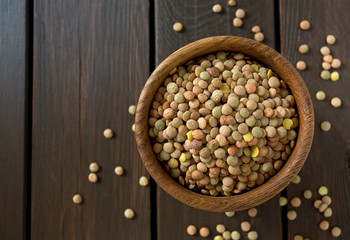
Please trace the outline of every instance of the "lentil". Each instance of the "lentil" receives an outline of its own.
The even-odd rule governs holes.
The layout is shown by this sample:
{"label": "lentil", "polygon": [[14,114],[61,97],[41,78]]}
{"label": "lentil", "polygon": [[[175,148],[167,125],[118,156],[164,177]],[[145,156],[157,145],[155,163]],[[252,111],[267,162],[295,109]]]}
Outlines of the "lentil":
{"label": "lentil", "polygon": [[258,239],[258,233],[255,231],[250,231],[248,234],[248,239],[250,240],[254,240]]}
{"label": "lentil", "polygon": [[324,213],[324,217],[328,217],[327,218],[332,216],[332,209],[330,208],[326,208],[328,209],[325,209]]}
{"label": "lentil", "polygon": [[326,46],[324,46],[320,48],[320,53],[325,56],[325,55],[329,55],[330,53],[330,49]]}
{"label": "lentil", "polygon": [[332,228],[331,233],[333,237],[339,237],[341,234],[341,229],[338,227],[336,226]]}
{"label": "lentil", "polygon": [[304,239],[303,236],[299,235],[294,235],[294,238],[292,239],[297,240],[303,240]]}
{"label": "lentil", "polygon": [[115,169],[115,173],[119,176],[122,176],[124,174],[124,170],[123,167],[119,166],[118,165]]}
{"label": "lentil", "polygon": [[292,210],[291,210],[287,212],[287,216],[288,220],[291,220],[292,221],[296,219],[297,218],[297,214],[296,211]]}
{"label": "lentil", "polygon": [[105,129],[103,133],[104,137],[109,139],[113,137],[113,131],[112,130],[108,128],[109,129]]}
{"label": "lentil", "polygon": [[303,44],[299,46],[299,52],[302,54],[306,54],[309,50],[309,48],[307,44]]}
{"label": "lentil", "polygon": [[252,208],[248,210],[248,215],[253,218],[256,217],[258,212],[257,208]]}
{"label": "lentil", "polygon": [[216,227],[216,231],[221,234],[225,232],[226,230],[226,229],[225,225],[221,224],[218,224]]}
{"label": "lentil", "polygon": [[340,98],[336,97],[335,97],[331,99],[331,105],[335,108],[339,108],[341,106],[342,102]]}
{"label": "lentil", "polygon": [[260,26],[256,25],[252,27],[251,30],[254,34],[255,33],[261,32],[261,30]]}
{"label": "lentil", "polygon": [[230,231],[226,231],[222,233],[222,235],[223,239],[227,240],[231,239],[231,232]]}
{"label": "lentil", "polygon": [[320,75],[320,77],[324,80],[328,80],[329,79],[331,75],[329,71],[327,70],[323,70]]}
{"label": "lentil", "polygon": [[128,208],[126,210],[125,208],[124,214],[125,218],[130,219],[134,218],[135,214],[135,213],[132,209]]}
{"label": "lentil", "polygon": [[331,80],[334,81],[338,81],[339,79],[339,73],[336,71],[335,71],[331,73],[330,76]]}
{"label": "lentil", "polygon": [[326,95],[324,91],[318,91],[316,94],[316,99],[320,101],[324,100],[326,97]]}
{"label": "lentil", "polygon": [[241,236],[241,235],[238,231],[234,230],[236,231],[232,231],[231,236],[232,239],[235,240],[239,240]]}
{"label": "lentil", "polygon": [[222,236],[218,235],[217,234],[214,238],[214,240],[223,240],[224,238]]}
{"label": "lentil", "polygon": [[327,121],[323,121],[320,126],[322,131],[327,132],[331,129],[331,123]]}
{"label": "lentil", "polygon": [[293,207],[296,207],[294,208],[300,207],[301,203],[301,202],[300,198],[296,197],[295,197],[293,198],[292,198],[290,202]]}
{"label": "lentil", "polygon": [[135,115],[136,111],[136,106],[134,105],[130,105],[128,109],[128,110],[131,115]]}
{"label": "lentil", "polygon": [[228,2],[229,6],[233,7],[236,6],[236,0],[228,0]]}
{"label": "lentil", "polygon": [[90,173],[88,176],[88,180],[92,183],[96,183],[98,180],[98,176],[94,173]]}
{"label": "lentil", "polygon": [[82,196],[79,194],[75,194],[72,199],[75,204],[81,204],[83,200]]}
{"label": "lentil", "polygon": [[213,4],[212,11],[215,13],[220,13],[222,10],[222,6],[219,4],[215,4],[214,6]]}
{"label": "lentil", "polygon": [[304,191],[303,194],[304,198],[307,199],[311,199],[312,198],[312,194],[311,190],[308,189]]}
{"label": "lentil", "polygon": [[208,237],[210,233],[210,230],[206,227],[202,227],[201,229],[200,227],[199,233],[201,237]]}
{"label": "lentil", "polygon": [[229,211],[231,212],[225,212],[225,215],[228,217],[232,217],[236,214],[235,213],[234,211]]}
{"label": "lentil", "polygon": [[328,188],[325,186],[321,186],[320,188],[319,186],[318,193],[320,196],[324,196],[328,194]]}
{"label": "lentil", "polygon": [[94,173],[99,171],[99,167],[98,163],[94,162],[92,162],[91,164],[90,162],[89,169],[90,171]]}
{"label": "lentil", "polygon": [[301,181],[301,177],[298,175],[296,175],[294,179],[293,178],[292,183],[297,184],[299,184]]}
{"label": "lentil", "polygon": [[237,18],[243,19],[245,16],[245,11],[242,9],[237,9],[235,14]]}
{"label": "lentil", "polygon": [[242,231],[247,232],[251,229],[251,225],[248,221],[245,221],[241,222],[241,227]]}
{"label": "lentil", "polygon": [[341,64],[341,61],[339,59],[335,58],[332,60],[331,67],[335,69],[340,68]]}
{"label": "lentil", "polygon": [[313,204],[316,209],[319,209],[322,204],[322,201],[318,199],[314,201],[314,204]]}
{"label": "lentil", "polygon": [[264,34],[261,32],[256,33],[254,35],[254,39],[257,41],[262,42],[264,39]]}
{"label": "lentil", "polygon": [[177,23],[174,23],[173,28],[174,31],[179,32],[183,30],[183,24],[179,22],[175,22]]}
{"label": "lentil", "polygon": [[139,180],[139,185],[145,187],[149,185],[149,179],[146,177],[145,176],[141,176]]}
{"label": "lentil", "polygon": [[301,71],[305,70],[307,65],[306,64],[304,61],[300,60],[296,63],[296,68]]}
{"label": "lentil", "polygon": [[236,18],[233,19],[233,26],[236,27],[242,27],[243,23],[242,19],[236,17]]}
{"label": "lentil", "polygon": [[324,231],[328,230],[329,226],[329,222],[326,220],[324,220],[320,222],[319,227],[320,229]]}
{"label": "lentil", "polygon": [[188,235],[192,236],[196,234],[197,230],[195,226],[193,225],[188,225],[187,229],[186,230]]}
{"label": "lentil", "polygon": [[336,39],[334,35],[328,35],[326,38],[327,45],[328,44],[333,45],[336,41]]}
{"label": "lentil", "polygon": [[132,126],[132,131],[135,132],[135,128],[136,128],[134,123]]}
{"label": "lentil", "polygon": [[284,197],[280,197],[279,200],[279,205],[282,206],[286,206],[288,202],[288,199]]}
{"label": "lentil", "polygon": [[309,30],[310,28],[310,22],[306,20],[304,20],[300,22],[300,26],[301,30]]}

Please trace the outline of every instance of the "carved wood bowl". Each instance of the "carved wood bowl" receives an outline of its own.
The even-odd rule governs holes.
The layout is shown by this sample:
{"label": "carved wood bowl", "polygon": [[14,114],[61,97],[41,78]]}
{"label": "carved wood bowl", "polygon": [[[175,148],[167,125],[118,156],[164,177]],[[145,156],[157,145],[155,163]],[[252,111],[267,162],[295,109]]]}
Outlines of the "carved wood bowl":
{"label": "carved wood bowl", "polygon": [[[273,49],[264,44],[246,38],[230,36],[217,36],[203,39],[193,42],[179,49],[164,60],[155,70],[149,78],[142,91],[138,102],[136,116],[135,120],[136,128],[135,132],[138,149],[143,162],[149,173],[161,188],[173,197],[186,204],[193,207],[209,211],[223,212],[224,211],[235,211],[247,209],[260,204],[270,199],[284,189],[293,179],[301,169],[306,159],[312,144],[314,129],[314,116],[311,98],[306,86],[303,80],[297,71],[286,59]],[[148,126],[149,110],[155,93],[169,73],[173,68],[179,66],[192,59],[217,51],[221,51],[240,52],[251,57],[259,62],[263,65],[272,69],[282,79],[286,82],[295,98],[299,117],[299,129],[295,148],[282,168],[273,176],[261,185],[244,193],[227,197],[222,196],[218,197],[209,196],[192,191],[181,185],[177,182],[164,170],[153,151],[148,133]]]}

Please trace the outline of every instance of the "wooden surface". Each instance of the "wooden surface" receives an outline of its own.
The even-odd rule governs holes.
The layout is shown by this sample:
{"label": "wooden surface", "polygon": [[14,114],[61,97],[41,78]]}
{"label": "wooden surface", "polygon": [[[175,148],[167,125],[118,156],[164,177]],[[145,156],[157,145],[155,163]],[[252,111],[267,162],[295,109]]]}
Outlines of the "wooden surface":
{"label": "wooden surface", "polygon": [[[314,102],[315,116],[315,133],[313,145],[307,162],[301,173],[302,183],[288,187],[287,191],[288,197],[298,196],[307,188],[312,190],[314,194],[312,200],[304,200],[298,212],[300,216],[295,221],[288,223],[289,238],[293,239],[293,234],[299,234],[312,239],[332,239],[330,232],[325,232],[318,229],[318,223],[326,218],[312,207],[313,201],[320,198],[315,194],[319,186],[328,186],[330,196],[334,199],[331,206],[334,215],[328,219],[330,226],[336,225],[341,227],[343,234],[339,239],[350,239],[350,209],[349,205],[350,199],[350,129],[346,127],[350,113],[349,83],[350,74],[347,69],[350,64],[348,43],[350,26],[350,2],[345,0],[335,2],[326,0],[316,1],[306,1],[281,0],[281,53],[294,64],[300,59],[305,60],[309,66],[307,70],[301,73],[310,91]],[[339,82],[325,81],[320,78],[322,59],[319,49],[326,44],[325,39],[328,34],[334,34],[337,38],[337,42],[330,47],[332,55],[342,60],[342,67],[338,70],[341,76]],[[298,23],[304,19],[308,19],[311,23],[310,31],[303,32],[298,27]],[[334,97],[341,97],[344,106],[338,109],[331,107],[330,100]],[[310,47],[310,51],[305,55],[300,55],[297,50],[301,43],[307,43]],[[330,121],[332,125],[331,132],[322,132],[319,126],[325,120]],[[323,102],[316,100],[315,95],[318,90],[325,91],[327,98]]]}
{"label": "wooden surface", "polygon": [[[88,1],[84,0],[64,1],[36,0],[34,26],[33,133],[32,204],[31,227],[31,239],[150,239],[151,232],[150,221],[150,188],[139,187],[138,180],[146,172],[139,159],[133,134],[131,130],[133,119],[128,113],[128,106],[135,103],[149,71],[149,51],[148,40],[149,36],[148,7],[146,1]],[[88,182],[89,166],[90,162],[96,162],[102,167],[98,173],[99,182],[95,184]],[[125,208],[133,208],[137,214],[135,220],[128,220],[123,217]],[[75,193],[81,194],[84,200],[82,205],[73,205],[72,198]],[[104,128],[110,128],[116,133],[112,139],[103,138]],[[114,173],[114,169],[118,164],[125,168],[125,176],[119,177]]]}
{"label": "wooden surface", "polygon": [[[350,100],[348,95],[349,83],[349,55],[348,40],[350,36],[349,1],[313,0],[237,0],[238,5],[234,8],[229,7],[225,0],[216,0],[223,5],[223,13],[215,14],[211,13],[212,1],[129,0],[113,1],[73,0],[69,1],[29,0],[0,0],[0,135],[0,159],[2,166],[0,193],[0,239],[175,239],[199,239],[198,235],[190,237],[184,233],[187,225],[208,226],[214,236],[216,223],[224,223],[229,230],[239,229],[241,220],[251,221],[253,229],[259,233],[259,239],[293,239],[294,234],[301,234],[312,239],[332,239],[329,231],[318,230],[318,222],[323,218],[312,206],[312,201],[302,200],[302,206],[297,210],[299,217],[292,222],[286,220],[286,211],[290,206],[280,209],[277,197],[258,207],[259,215],[251,220],[243,210],[230,219],[221,213],[204,212],[184,205],[167,194],[153,183],[148,188],[141,188],[138,184],[138,178],[146,172],[138,155],[134,138],[130,128],[134,118],[127,113],[128,106],[135,103],[148,76],[160,62],[175,50],[194,40],[215,35],[236,35],[252,38],[251,27],[256,24],[260,25],[265,35],[265,43],[278,50],[294,64],[299,59],[304,59],[308,64],[308,70],[301,73],[310,90],[314,104],[316,120],[315,137],[310,156],[301,173],[302,181],[299,185],[292,184],[281,194],[289,197],[300,196],[302,191],[307,188],[312,189],[316,200],[316,189],[321,185],[326,185],[333,199],[333,215],[329,220],[331,224],[340,226],[344,232],[339,239],[350,239],[349,175],[350,143],[348,124]],[[337,83],[320,80],[321,60],[319,49],[324,43],[325,36],[331,33],[337,37],[337,42],[331,49],[335,57],[341,58],[343,66],[339,70],[341,78]],[[99,172],[100,182],[94,185],[87,180],[89,164],[92,160],[98,162],[103,169]],[[236,8],[244,8],[247,14],[241,29],[232,27],[232,19]],[[135,209],[137,218],[127,221],[123,216],[123,210],[128,207]],[[299,31],[298,25],[301,19],[309,19],[312,26],[308,32]],[[329,103],[332,96],[339,96],[343,101],[343,106],[339,109],[332,108]],[[322,120],[330,120],[333,129],[327,133],[320,132],[319,125]],[[303,42],[310,44],[310,53],[300,56],[296,48]],[[316,102],[314,95],[319,89],[328,93],[325,102]],[[105,139],[102,134],[103,129],[110,127],[117,133],[113,139]],[[72,197],[76,192],[83,195],[84,203],[80,206],[72,204]],[[120,178],[114,174],[114,167],[120,164],[126,168],[126,175]],[[184,31],[178,34],[171,29],[175,20],[184,23]],[[29,119],[33,119],[33,130]]]}
{"label": "wooden surface", "polygon": [[28,42],[28,37],[26,29],[26,12],[27,5],[25,0],[15,0],[13,1],[0,1],[0,137],[0,160],[1,166],[0,183],[0,239],[22,239],[25,237],[27,228],[27,212],[29,205],[27,205],[27,186],[26,188],[27,175],[26,168],[31,165],[26,162],[29,161],[28,150],[28,125],[25,124],[28,120],[27,110],[30,103],[28,100],[28,66],[27,58],[28,50],[27,46]]}

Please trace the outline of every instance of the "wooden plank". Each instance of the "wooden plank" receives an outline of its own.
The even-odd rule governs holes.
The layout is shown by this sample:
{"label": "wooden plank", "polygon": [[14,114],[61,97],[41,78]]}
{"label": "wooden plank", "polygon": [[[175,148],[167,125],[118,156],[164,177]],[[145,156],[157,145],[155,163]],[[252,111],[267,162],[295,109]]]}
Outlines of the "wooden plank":
{"label": "wooden plank", "polygon": [[27,45],[28,39],[27,35],[28,31],[26,23],[27,5],[27,1],[23,0],[15,0],[13,1],[0,1],[0,85],[1,89],[0,96],[0,156],[2,169],[0,191],[1,195],[0,202],[0,239],[26,239],[26,186],[27,166],[26,162],[28,158],[27,147],[27,135],[28,131],[27,120],[28,93],[27,95],[28,86],[27,57],[28,49]]}
{"label": "wooden plank", "polygon": [[[33,155],[32,222],[31,235],[32,239],[150,239],[150,187],[144,188],[138,185],[139,177],[146,173],[138,156],[134,136],[131,130],[133,118],[128,112],[128,106],[136,103],[140,91],[149,73],[149,12],[147,1],[128,0],[120,1],[102,1],[84,0],[62,1],[35,0],[34,37],[34,87],[33,104],[34,108],[33,135]],[[96,185],[88,182],[89,166],[90,162],[98,162],[102,169],[98,173],[100,180]],[[133,208],[137,214],[134,220],[124,219],[123,213],[126,208]],[[84,199],[83,205],[73,205],[72,198],[75,193],[80,193]],[[116,165],[124,166],[126,173],[122,178],[113,173]],[[115,136],[111,139],[104,138],[103,131],[106,127],[115,131]]]}
{"label": "wooden plank", "polygon": [[[288,223],[289,239],[293,239],[293,234],[300,234],[315,239],[331,239],[330,231],[320,231],[317,224],[325,218],[312,206],[314,200],[320,198],[316,193],[319,186],[324,185],[329,188],[329,193],[333,200],[331,207],[333,211],[333,216],[329,218],[330,226],[338,225],[343,229],[341,239],[350,239],[350,209],[349,205],[350,199],[349,155],[350,147],[350,129],[346,127],[350,113],[350,99],[348,94],[350,73],[344,69],[350,64],[348,43],[350,26],[349,22],[350,2],[345,0],[337,1],[320,0],[306,1],[280,0],[281,32],[281,51],[292,63],[296,63],[300,58],[308,64],[307,71],[300,72],[308,87],[314,101],[315,117],[315,133],[313,145],[309,157],[301,173],[302,183],[288,187],[288,197],[300,196],[304,189],[311,189],[314,195],[312,200],[302,200],[302,206],[297,211],[299,215],[298,219]],[[342,60],[342,66],[339,72],[341,76],[339,82],[324,81],[320,77],[322,59],[319,49],[326,44],[325,39],[328,34],[334,34],[337,38],[336,44],[330,47],[333,56]],[[339,109],[332,108],[329,101],[333,97],[340,97],[344,105]],[[319,126],[321,122],[326,120],[332,122],[332,128],[330,132],[322,132]],[[305,19],[311,21],[311,29],[307,31],[300,31],[299,22]],[[297,49],[301,43],[309,44],[310,52],[305,55],[300,55]],[[326,100],[322,102],[315,100],[315,93],[320,90],[326,91],[327,96]]]}
{"label": "wooden plank", "polygon": [[[210,11],[214,3],[209,1],[185,1],[157,0],[155,3],[155,20],[156,64],[158,64],[172,52],[188,43],[198,39],[215,35],[235,35],[253,38],[250,28],[259,23],[266,37],[265,43],[275,48],[274,13],[274,1],[266,0],[257,2],[252,0],[244,1],[238,1],[238,6],[234,8],[228,6],[227,1],[223,0],[215,2],[223,5],[223,12],[219,14],[215,14]],[[189,224],[193,224],[198,227],[207,226],[212,232],[210,237],[213,237],[216,232],[214,227],[219,223],[224,223],[230,231],[240,230],[240,222],[246,220],[251,221],[253,229],[257,231],[263,237],[260,239],[282,239],[282,233],[281,210],[279,206],[277,197],[258,207],[259,211],[258,217],[254,219],[250,219],[245,211],[239,212],[232,218],[226,217],[224,213],[215,213],[198,210],[187,206],[177,201],[165,193],[162,189],[157,188],[157,227],[158,239],[194,239],[186,234],[186,228]],[[237,28],[233,27],[232,22],[236,8],[244,8],[247,14],[242,28]],[[173,23],[178,21],[184,24],[184,31],[179,33],[173,31],[172,27]],[[275,226],[272,228],[266,228],[265,219],[269,219],[269,226]]]}

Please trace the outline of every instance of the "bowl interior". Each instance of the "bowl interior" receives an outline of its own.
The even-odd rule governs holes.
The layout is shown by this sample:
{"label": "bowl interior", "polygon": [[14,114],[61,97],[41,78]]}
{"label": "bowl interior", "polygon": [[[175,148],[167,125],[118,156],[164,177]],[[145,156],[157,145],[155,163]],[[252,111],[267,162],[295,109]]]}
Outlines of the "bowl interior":
{"label": "bowl interior", "polygon": [[[312,102],[309,93],[305,84],[298,72],[287,60],[274,50],[264,44],[248,39],[240,37],[224,36],[218,36],[203,39],[193,42],[183,47],[172,54],[159,65],[148,79],[142,92],[139,99],[135,120],[136,129],[135,134],[139,152],[146,168],[155,181],[167,192],[172,196],[182,202],[196,208],[211,211],[235,211],[247,209],[266,201],[274,196],[286,187],[300,170],[306,159],[312,144],[314,125],[314,118]],[[228,197],[214,197],[205,195],[191,191],[178,183],[164,170],[153,152],[148,133],[148,116],[151,103],[154,95],[164,80],[172,69],[179,66],[192,59],[217,51],[221,51],[240,52],[251,57],[263,65],[272,69],[279,77],[285,81],[292,93],[296,101],[297,110],[299,115],[299,125],[298,138],[294,149],[282,168],[276,174],[263,184],[247,192],[241,194]]]}

